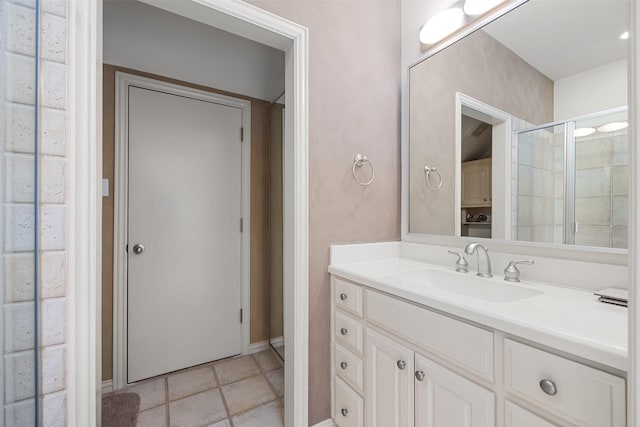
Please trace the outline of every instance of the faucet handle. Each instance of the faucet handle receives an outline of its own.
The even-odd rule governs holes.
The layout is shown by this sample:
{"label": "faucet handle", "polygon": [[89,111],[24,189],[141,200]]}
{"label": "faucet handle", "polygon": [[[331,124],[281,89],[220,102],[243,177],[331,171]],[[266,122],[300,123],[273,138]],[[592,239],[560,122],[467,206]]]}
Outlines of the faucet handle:
{"label": "faucet handle", "polygon": [[521,264],[525,264],[532,265],[535,263],[533,259],[529,259],[527,260],[516,260],[510,261],[508,265],[504,271],[504,280],[510,282],[520,282],[520,272],[516,265]]}
{"label": "faucet handle", "polygon": [[461,253],[449,250],[448,252],[451,254],[459,256],[456,262],[456,271],[458,272],[467,273],[469,265],[463,254]]}

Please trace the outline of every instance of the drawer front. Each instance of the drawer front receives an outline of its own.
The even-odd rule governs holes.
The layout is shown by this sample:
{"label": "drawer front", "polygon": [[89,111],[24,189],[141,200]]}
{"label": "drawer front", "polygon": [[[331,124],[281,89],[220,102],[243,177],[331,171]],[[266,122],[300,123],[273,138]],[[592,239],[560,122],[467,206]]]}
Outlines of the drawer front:
{"label": "drawer front", "polygon": [[372,291],[366,290],[367,318],[385,328],[432,351],[447,360],[491,382],[494,382],[493,339],[493,333],[488,331],[411,304]]}
{"label": "drawer front", "polygon": [[336,374],[360,391],[363,390],[363,360],[339,344],[335,344],[335,365],[334,369]]}
{"label": "drawer front", "polygon": [[358,354],[362,354],[363,348],[363,325],[359,322],[336,310],[335,315],[335,337],[338,342],[358,352]]}
{"label": "drawer front", "polygon": [[334,277],[334,298],[336,306],[361,318],[363,314],[363,289],[359,286]]}
{"label": "drawer front", "polygon": [[626,413],[625,380],[601,371],[544,351],[507,339],[505,343],[505,385],[507,391],[542,407],[580,426],[621,427],[626,425]]}
{"label": "drawer front", "polygon": [[335,409],[334,420],[337,426],[342,427],[363,427],[364,402],[362,397],[360,396],[339,378],[335,377]]}
{"label": "drawer front", "polygon": [[553,424],[527,410],[524,409],[519,406],[507,401],[505,405],[505,427],[559,427],[555,424]]}

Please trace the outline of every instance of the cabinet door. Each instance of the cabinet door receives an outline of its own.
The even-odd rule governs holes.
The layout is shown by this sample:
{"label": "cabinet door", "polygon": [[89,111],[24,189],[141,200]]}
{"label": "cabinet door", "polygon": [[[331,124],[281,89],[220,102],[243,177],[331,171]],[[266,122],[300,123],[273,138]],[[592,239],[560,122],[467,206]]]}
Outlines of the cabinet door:
{"label": "cabinet door", "polygon": [[413,352],[394,341],[368,328],[366,335],[366,377],[365,381],[366,395],[366,426],[371,427],[412,427],[414,423],[414,399],[413,390],[414,386],[413,375],[414,369]]}
{"label": "cabinet door", "polygon": [[505,427],[519,427],[523,426],[530,427],[557,427],[557,426],[522,408],[508,401],[505,404]]}
{"label": "cabinet door", "polygon": [[462,196],[461,207],[486,206],[491,206],[491,163],[486,161],[475,161],[462,164],[461,172],[461,182],[462,186],[461,190]]}
{"label": "cabinet door", "polygon": [[481,427],[494,426],[495,418],[494,402],[495,398],[493,393],[457,374],[416,353],[415,360],[416,378],[415,385],[415,427]]}

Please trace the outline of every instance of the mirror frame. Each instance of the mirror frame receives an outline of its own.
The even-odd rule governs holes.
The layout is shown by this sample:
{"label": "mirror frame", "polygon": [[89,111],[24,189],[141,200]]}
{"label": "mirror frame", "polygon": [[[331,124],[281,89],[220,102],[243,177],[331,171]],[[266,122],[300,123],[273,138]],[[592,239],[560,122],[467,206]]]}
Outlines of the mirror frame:
{"label": "mirror frame", "polygon": [[[512,0],[463,27],[428,50],[417,60],[409,64],[404,72],[402,89],[401,116],[401,234],[402,242],[418,243],[461,248],[473,241],[479,241],[495,251],[517,254],[618,265],[628,265],[629,249],[603,248],[595,247],[492,239],[460,236],[413,233],[409,230],[410,124],[409,100],[410,96],[409,90],[410,74],[411,68],[419,64],[469,35],[494,21],[530,0]],[[633,50],[629,47],[627,59],[627,70],[630,77],[635,58]],[[631,203],[629,209],[629,243],[633,237],[631,222],[633,212]],[[629,108],[634,99],[631,86],[629,83],[627,88]],[[635,128],[635,118],[630,107],[629,112],[629,120],[630,128]],[[630,184],[630,196],[635,196]],[[634,164],[631,169],[636,169]]]}

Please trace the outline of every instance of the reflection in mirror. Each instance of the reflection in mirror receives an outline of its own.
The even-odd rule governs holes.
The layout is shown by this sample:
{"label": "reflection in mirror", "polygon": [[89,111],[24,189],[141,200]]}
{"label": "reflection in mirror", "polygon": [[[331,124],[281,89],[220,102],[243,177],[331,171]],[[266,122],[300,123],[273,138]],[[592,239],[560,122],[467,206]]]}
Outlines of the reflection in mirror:
{"label": "reflection in mirror", "polygon": [[[627,220],[627,111],[626,62],[627,42],[619,36],[628,30],[628,2],[624,0],[596,0],[564,1],[531,0],[446,48],[410,68],[409,232],[603,247],[626,248]],[[442,176],[443,186],[435,191],[425,178],[424,167],[436,167]]]}

